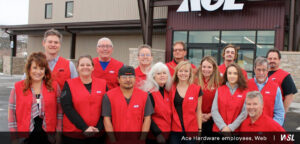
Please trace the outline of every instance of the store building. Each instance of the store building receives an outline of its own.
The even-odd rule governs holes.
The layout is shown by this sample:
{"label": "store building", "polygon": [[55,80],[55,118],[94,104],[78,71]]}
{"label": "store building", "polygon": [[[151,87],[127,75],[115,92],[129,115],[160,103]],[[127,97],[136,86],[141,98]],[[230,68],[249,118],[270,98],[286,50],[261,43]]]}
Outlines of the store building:
{"label": "store building", "polygon": [[[64,33],[64,37],[62,56],[73,59],[77,58],[83,54],[90,54],[96,57],[95,48],[97,39],[103,36],[107,36],[111,38],[115,44],[114,57],[128,64],[129,58],[129,52],[128,48],[133,48],[142,43],[146,43],[151,45],[157,49],[163,49],[166,51],[165,60],[169,62],[172,58],[172,43],[176,41],[182,41],[186,42],[188,50],[188,54],[187,58],[196,65],[198,65],[202,57],[208,55],[214,56],[220,65],[223,60],[221,54],[223,47],[228,44],[234,44],[240,46],[239,55],[237,62],[247,71],[251,78],[254,59],[258,56],[264,56],[269,49],[275,48],[284,51],[300,51],[300,1],[296,0],[184,0],[101,0],[79,1],[57,0],[49,0],[45,1],[35,0],[30,0],[29,24],[17,26],[0,26],[0,27],[13,35],[24,34],[29,34],[28,49],[29,53],[33,51],[41,50],[42,32],[51,27],[58,29]],[[230,10],[230,4],[238,7],[238,9]]]}

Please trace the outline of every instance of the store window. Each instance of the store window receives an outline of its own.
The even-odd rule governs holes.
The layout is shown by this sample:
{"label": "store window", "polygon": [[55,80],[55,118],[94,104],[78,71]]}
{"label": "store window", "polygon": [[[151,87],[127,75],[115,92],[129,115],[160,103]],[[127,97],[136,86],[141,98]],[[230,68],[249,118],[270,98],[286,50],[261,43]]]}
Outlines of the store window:
{"label": "store window", "polygon": [[45,19],[51,19],[52,17],[52,3],[46,3],[45,6]]}
{"label": "store window", "polygon": [[67,1],[65,7],[65,17],[68,18],[73,17],[73,13],[74,3],[73,1]]}
{"label": "store window", "polygon": [[267,30],[257,31],[254,30],[250,31],[173,31],[173,43],[177,41],[182,41],[186,42],[187,46],[187,53],[188,51],[187,57],[190,61],[198,67],[202,58],[205,56],[213,56],[219,65],[223,63],[222,51],[224,47],[228,44],[233,44],[239,46],[240,48],[236,62],[244,69],[248,72],[248,76],[250,79],[253,75],[253,64],[256,57],[261,56],[265,56],[268,50],[274,48],[275,42],[275,31]]}

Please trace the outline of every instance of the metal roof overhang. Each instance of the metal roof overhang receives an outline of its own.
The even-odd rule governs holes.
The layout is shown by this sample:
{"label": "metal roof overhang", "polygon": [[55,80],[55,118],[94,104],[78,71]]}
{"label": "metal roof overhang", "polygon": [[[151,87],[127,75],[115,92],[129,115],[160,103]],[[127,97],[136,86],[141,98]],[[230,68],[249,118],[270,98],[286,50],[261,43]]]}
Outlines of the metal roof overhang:
{"label": "metal roof overhang", "polygon": [[[44,33],[47,29],[54,28],[60,31],[61,33],[66,34],[74,33],[79,34],[124,34],[137,33],[141,33],[141,24],[139,20],[119,20],[117,21],[108,21],[86,22],[75,22],[61,23],[41,24],[37,24],[15,25],[0,25],[0,28],[12,35],[40,35]],[[167,19],[155,19],[153,24],[155,33],[163,33],[166,31],[166,27]]]}

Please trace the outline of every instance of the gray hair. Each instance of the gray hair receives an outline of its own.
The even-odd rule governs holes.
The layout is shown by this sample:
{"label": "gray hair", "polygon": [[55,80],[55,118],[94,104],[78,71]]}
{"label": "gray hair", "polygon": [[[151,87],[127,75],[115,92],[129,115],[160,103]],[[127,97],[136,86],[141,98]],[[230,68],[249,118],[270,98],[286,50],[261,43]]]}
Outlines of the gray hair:
{"label": "gray hair", "polygon": [[262,65],[266,64],[268,69],[270,68],[270,66],[267,59],[263,57],[257,57],[255,60],[254,67],[255,69],[258,65]]}
{"label": "gray hair", "polygon": [[59,38],[60,42],[62,42],[62,38],[63,38],[62,34],[57,30],[53,28],[52,28],[48,30],[44,33],[44,37],[43,40],[46,41],[46,38],[49,36],[54,35],[52,36],[57,36]]}
{"label": "gray hair", "polygon": [[147,78],[144,85],[140,87],[142,88],[141,89],[147,92],[150,91],[150,92],[153,91],[157,91],[159,90],[159,86],[155,80],[154,79],[155,74],[160,73],[158,72],[166,71],[166,72],[168,76],[168,77],[167,81],[165,85],[165,89],[168,91],[170,90],[172,85],[171,76],[169,70],[167,66],[161,62],[157,62],[159,63],[154,64],[151,69],[147,75]]}
{"label": "gray hair", "polygon": [[261,102],[262,106],[264,102],[263,103],[263,98],[262,94],[258,91],[250,91],[252,92],[248,92],[246,96],[246,98],[249,98],[250,99],[258,97],[260,102]]}
{"label": "gray hair", "polygon": [[105,41],[109,41],[111,44],[113,48],[113,44],[111,40],[112,39],[110,39],[106,37],[103,37],[99,39],[97,43],[97,47],[98,45],[98,43]]}
{"label": "gray hair", "polygon": [[150,52],[152,57],[152,51],[151,46],[150,46],[146,44],[141,44],[143,45],[139,45],[138,48],[138,56],[140,52],[140,51],[145,48],[146,50],[147,48]]}

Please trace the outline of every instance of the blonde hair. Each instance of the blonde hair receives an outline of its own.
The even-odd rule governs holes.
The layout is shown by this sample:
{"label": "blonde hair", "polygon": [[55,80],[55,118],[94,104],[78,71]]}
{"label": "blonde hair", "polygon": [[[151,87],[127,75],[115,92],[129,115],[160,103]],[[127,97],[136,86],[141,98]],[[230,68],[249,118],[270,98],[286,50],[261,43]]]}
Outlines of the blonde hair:
{"label": "blonde hair", "polygon": [[172,78],[174,84],[177,84],[179,81],[179,79],[177,75],[180,68],[183,66],[187,65],[189,68],[190,72],[190,76],[188,80],[188,83],[191,84],[192,84],[194,80],[194,76],[192,67],[190,62],[188,61],[182,61],[176,66],[175,71],[173,76],[173,80]]}
{"label": "blonde hair", "polygon": [[[201,60],[200,65],[197,71],[196,77],[198,78],[198,82],[197,84],[201,86],[202,89],[215,89],[219,86],[220,82],[220,76],[218,66],[215,60],[212,56],[206,56]],[[202,71],[202,65],[204,61],[206,61],[210,63],[211,65],[212,63],[213,68],[213,72],[210,77],[206,88],[204,85],[204,81]]]}

